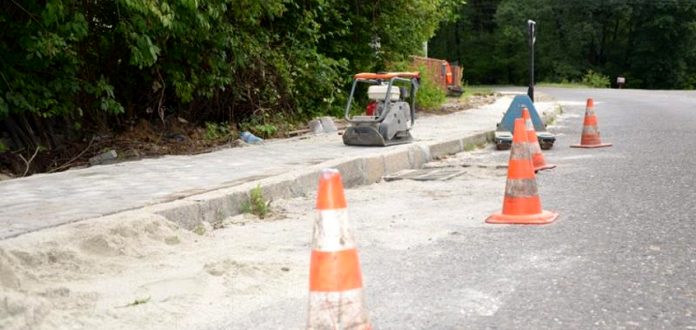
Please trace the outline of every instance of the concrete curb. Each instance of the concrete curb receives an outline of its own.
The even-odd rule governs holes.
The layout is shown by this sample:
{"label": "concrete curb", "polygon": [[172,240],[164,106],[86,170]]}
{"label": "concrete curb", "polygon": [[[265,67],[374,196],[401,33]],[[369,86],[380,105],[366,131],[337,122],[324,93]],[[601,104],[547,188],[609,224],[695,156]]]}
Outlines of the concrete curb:
{"label": "concrete curb", "polygon": [[493,130],[471,136],[429,143],[416,143],[403,150],[394,151],[375,156],[339,159],[324,162],[301,171],[284,174],[256,181],[248,182],[234,187],[226,188],[188,197],[172,202],[144,207],[141,211],[160,215],[188,229],[194,228],[202,222],[218,223],[227,217],[239,214],[244,204],[248,199],[248,191],[259,186],[267,199],[279,199],[304,196],[316,190],[320,171],[325,168],[335,168],[340,171],[346,188],[369,184],[377,182],[384,176],[401,170],[422,168],[429,161],[467,150],[472,146],[490,142],[493,138]]}
{"label": "concrete curb", "polygon": [[[325,168],[336,168],[341,172],[345,187],[349,188],[379,182],[383,176],[407,169],[420,169],[428,162],[453,154],[469,150],[475,146],[493,141],[494,129],[467,136],[453,136],[439,141],[414,143],[398,150],[385,149],[383,154],[356,158],[349,157],[331,160],[296,171],[268,177],[251,178],[233,186],[224,187],[170,201],[96,217],[77,220],[65,224],[89,221],[117,221],[124,218],[134,219],[161,216],[186,229],[191,230],[206,223],[213,225],[220,223],[226,218],[242,213],[242,207],[248,200],[249,191],[257,187],[261,188],[265,197],[270,200],[305,196],[316,190],[320,171]],[[548,123],[554,119],[561,112],[559,107],[555,106],[553,111],[544,115],[543,120]]]}
{"label": "concrete curb", "polygon": [[[452,138],[441,141],[411,144],[406,150],[388,151],[381,155],[365,157],[330,160],[294,173],[288,173],[259,180],[244,183],[234,187],[224,188],[166,203],[149,206],[138,210],[162,216],[187,229],[192,229],[204,222],[215,224],[230,216],[240,214],[244,203],[248,201],[248,192],[257,187],[261,188],[265,198],[272,200],[304,196],[316,190],[320,171],[325,168],[336,168],[341,172],[346,188],[376,183],[384,176],[406,169],[418,169],[423,167],[425,163],[445,156],[469,150],[474,146],[490,142],[494,140],[494,130],[469,136]],[[551,122],[563,111],[557,104],[553,111],[542,116],[545,123]]]}

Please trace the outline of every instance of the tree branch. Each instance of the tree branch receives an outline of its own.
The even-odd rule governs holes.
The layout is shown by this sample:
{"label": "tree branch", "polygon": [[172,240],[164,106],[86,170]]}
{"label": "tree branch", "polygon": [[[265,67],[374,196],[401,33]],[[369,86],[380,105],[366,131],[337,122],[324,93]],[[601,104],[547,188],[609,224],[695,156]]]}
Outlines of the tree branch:
{"label": "tree branch", "polygon": [[41,147],[37,146],[34,153],[28,161],[24,157],[20,152],[19,156],[25,163],[26,167],[24,172],[21,177],[25,177],[29,170],[31,162],[32,162],[38,153],[38,152],[40,148]]}

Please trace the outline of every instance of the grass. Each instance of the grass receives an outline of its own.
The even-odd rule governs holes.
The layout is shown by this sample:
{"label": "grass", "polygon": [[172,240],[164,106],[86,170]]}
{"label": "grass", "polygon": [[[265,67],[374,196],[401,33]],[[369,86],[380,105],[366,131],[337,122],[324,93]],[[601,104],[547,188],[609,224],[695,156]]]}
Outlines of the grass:
{"label": "grass", "polygon": [[459,97],[463,101],[468,101],[471,97],[476,96],[483,96],[492,95],[496,92],[490,87],[486,86],[474,86],[464,85],[463,88],[463,94]]}
{"label": "grass", "polygon": [[581,83],[571,82],[559,82],[561,83],[553,82],[541,82],[536,84],[536,87],[546,87],[567,88],[592,88],[592,87]]}

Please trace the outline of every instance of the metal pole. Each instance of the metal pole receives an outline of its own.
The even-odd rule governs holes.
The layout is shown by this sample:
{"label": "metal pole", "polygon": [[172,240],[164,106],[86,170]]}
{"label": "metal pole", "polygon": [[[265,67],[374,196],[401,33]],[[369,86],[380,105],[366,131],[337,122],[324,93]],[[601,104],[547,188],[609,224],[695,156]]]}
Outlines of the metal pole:
{"label": "metal pole", "polygon": [[531,100],[534,101],[534,47],[536,36],[536,22],[531,20],[527,20],[528,34],[528,43],[530,51],[529,77],[529,84],[527,93]]}

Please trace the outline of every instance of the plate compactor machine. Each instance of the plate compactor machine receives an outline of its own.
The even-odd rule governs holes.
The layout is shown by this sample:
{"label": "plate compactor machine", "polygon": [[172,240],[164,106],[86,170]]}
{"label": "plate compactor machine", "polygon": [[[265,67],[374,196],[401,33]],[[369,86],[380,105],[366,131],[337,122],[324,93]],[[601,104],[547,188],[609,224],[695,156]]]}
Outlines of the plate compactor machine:
{"label": "plate compactor machine", "polygon": [[[345,119],[351,124],[346,129],[343,135],[343,141],[345,145],[358,146],[387,146],[412,142],[412,137],[409,131],[413,127],[415,118],[415,101],[420,77],[418,72],[393,72],[391,73],[359,73],[354,76],[352,87],[345,112]],[[368,84],[367,93],[371,102],[368,106],[366,115],[351,116],[352,105],[358,83]]]}

